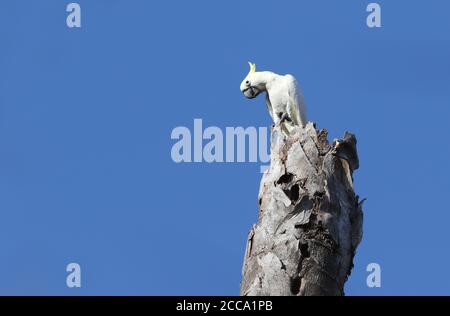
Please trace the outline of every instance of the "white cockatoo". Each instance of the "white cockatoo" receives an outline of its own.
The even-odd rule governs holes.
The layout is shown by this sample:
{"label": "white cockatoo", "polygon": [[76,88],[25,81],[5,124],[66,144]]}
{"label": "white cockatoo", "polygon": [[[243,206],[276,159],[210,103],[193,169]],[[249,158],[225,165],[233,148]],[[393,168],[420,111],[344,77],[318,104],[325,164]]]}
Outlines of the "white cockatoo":
{"label": "white cockatoo", "polygon": [[291,75],[279,75],[269,71],[257,72],[255,64],[249,62],[250,70],[248,74],[242,82],[240,86],[240,90],[247,98],[252,99],[259,95],[262,92],[267,92],[266,97],[266,102],[269,113],[276,125],[279,124],[288,135],[294,125],[303,127],[307,124],[306,111],[303,95],[299,87],[295,78]]}

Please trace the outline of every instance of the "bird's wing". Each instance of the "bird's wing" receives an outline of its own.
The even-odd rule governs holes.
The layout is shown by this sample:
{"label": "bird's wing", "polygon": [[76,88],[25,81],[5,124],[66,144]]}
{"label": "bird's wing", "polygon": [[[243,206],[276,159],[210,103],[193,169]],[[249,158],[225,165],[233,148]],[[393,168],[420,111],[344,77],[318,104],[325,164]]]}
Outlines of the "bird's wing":
{"label": "bird's wing", "polygon": [[268,94],[267,94],[265,99],[268,111],[273,121],[275,122],[274,111],[273,112],[273,107],[270,101],[269,96]]}
{"label": "bird's wing", "polygon": [[296,125],[300,125],[305,126],[307,122],[306,115],[306,109],[304,101],[303,95],[299,87],[295,78],[291,75],[285,75],[286,80],[288,95],[288,101],[287,110],[290,117]]}

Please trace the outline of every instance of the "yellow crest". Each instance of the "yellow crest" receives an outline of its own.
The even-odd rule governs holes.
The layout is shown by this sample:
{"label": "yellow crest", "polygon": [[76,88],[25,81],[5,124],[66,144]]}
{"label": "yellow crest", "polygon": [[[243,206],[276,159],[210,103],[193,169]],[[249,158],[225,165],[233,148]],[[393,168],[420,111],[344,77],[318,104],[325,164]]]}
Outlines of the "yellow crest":
{"label": "yellow crest", "polygon": [[250,74],[251,74],[255,72],[256,72],[256,64],[249,62],[248,63],[250,67],[249,75]]}

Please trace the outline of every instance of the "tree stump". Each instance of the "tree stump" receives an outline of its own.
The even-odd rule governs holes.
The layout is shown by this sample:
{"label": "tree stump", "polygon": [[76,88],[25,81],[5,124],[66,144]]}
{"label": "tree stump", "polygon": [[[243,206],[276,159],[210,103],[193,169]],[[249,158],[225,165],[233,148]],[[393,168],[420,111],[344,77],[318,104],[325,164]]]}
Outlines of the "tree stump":
{"label": "tree stump", "polygon": [[303,128],[297,127],[286,137],[278,126],[273,127],[271,135],[271,160],[270,167],[264,174],[261,181],[259,193],[259,214],[258,223],[251,228],[248,238],[243,267],[243,278],[241,284],[241,295],[264,296],[268,295],[297,296],[326,295],[344,295],[344,284],[350,274],[356,249],[362,238],[362,224],[363,220],[362,205],[353,188],[353,171],[359,167],[355,136],[347,132],[342,140],[336,140],[331,144],[327,141],[327,130],[316,130],[315,125],[310,122]]}

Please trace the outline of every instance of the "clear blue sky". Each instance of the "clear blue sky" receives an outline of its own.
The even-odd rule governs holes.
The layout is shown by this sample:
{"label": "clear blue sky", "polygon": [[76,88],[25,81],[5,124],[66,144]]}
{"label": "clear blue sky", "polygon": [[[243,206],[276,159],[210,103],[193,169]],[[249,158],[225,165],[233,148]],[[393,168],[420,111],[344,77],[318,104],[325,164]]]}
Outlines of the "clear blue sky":
{"label": "clear blue sky", "polygon": [[[138,1],[112,0],[78,1],[82,8],[82,29],[69,29],[66,25],[66,5],[71,1],[5,1],[0,2],[0,294],[121,294],[238,295],[246,236],[257,215],[257,194],[261,175],[257,163],[175,164],[170,157],[172,128],[182,125],[192,128],[194,118],[202,118],[204,126],[266,126],[271,123],[262,97],[249,102],[240,94],[239,85],[248,70],[247,60],[255,61],[259,69],[295,74],[304,89],[310,119],[330,131],[330,139],[341,136],[346,129],[358,135],[361,168],[355,175],[356,191],[366,199],[363,241],[357,251],[355,267],[345,289],[348,295],[411,294],[450,294],[449,210],[450,112],[450,3],[446,1],[378,1],[382,6],[382,29],[370,29],[365,25],[367,0],[342,1]],[[82,265],[82,289],[67,289],[65,266],[72,261]],[[382,288],[373,290],[366,286],[366,266],[373,261],[382,266]]]}

